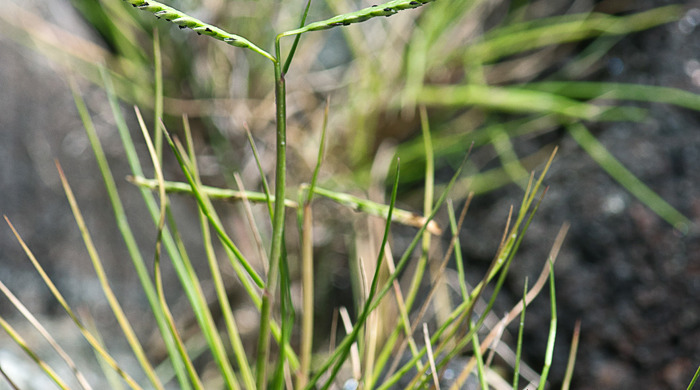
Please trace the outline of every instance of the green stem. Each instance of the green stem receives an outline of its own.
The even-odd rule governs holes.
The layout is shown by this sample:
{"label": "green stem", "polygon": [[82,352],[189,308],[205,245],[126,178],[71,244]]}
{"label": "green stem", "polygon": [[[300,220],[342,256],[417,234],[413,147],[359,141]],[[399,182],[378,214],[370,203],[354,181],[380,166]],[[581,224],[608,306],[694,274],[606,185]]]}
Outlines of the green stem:
{"label": "green stem", "polygon": [[[256,364],[256,383],[258,389],[266,389],[266,370],[270,344],[270,326],[271,304],[275,297],[282,251],[282,245],[284,238],[285,209],[284,202],[275,202],[273,221],[273,230],[269,269],[267,283],[263,292],[262,300],[260,330],[258,342],[258,352]],[[281,69],[279,36],[275,45],[277,59],[274,63],[276,100],[277,144],[276,169],[276,178],[275,199],[285,199],[286,171],[286,126],[285,81]]]}

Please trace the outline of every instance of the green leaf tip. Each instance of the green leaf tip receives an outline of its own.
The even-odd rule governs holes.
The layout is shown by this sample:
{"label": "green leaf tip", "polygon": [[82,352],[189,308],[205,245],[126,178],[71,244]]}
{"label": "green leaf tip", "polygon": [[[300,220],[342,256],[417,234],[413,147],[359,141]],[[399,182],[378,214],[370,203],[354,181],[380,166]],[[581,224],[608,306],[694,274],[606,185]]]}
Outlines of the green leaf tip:
{"label": "green leaf tip", "polygon": [[283,33],[282,36],[288,36],[300,34],[311,31],[318,31],[340,26],[347,26],[351,24],[363,22],[372,18],[382,16],[388,17],[393,15],[402,10],[417,8],[425,4],[435,1],[436,0],[395,0],[379,5],[375,5],[359,10],[355,12],[338,15],[329,19],[312,23],[301,28]]}
{"label": "green leaf tip", "polygon": [[150,12],[159,19],[164,19],[177,25],[182,29],[188,28],[200,35],[207,35],[236,47],[247,48],[252,50],[270,59],[274,62],[275,60],[270,54],[259,48],[254,44],[243,37],[223,30],[217,27],[203,22],[183,12],[159,2],[150,0],[124,0],[135,8]]}

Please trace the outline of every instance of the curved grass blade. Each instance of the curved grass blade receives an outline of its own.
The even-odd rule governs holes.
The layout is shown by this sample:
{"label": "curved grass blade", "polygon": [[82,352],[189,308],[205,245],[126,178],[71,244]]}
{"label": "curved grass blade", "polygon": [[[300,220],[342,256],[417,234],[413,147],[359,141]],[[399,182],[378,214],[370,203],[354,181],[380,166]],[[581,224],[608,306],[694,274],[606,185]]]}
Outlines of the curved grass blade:
{"label": "curved grass blade", "polygon": [[298,29],[288,31],[279,35],[278,38],[301,34],[306,32],[324,30],[339,26],[347,26],[351,24],[359,23],[377,17],[383,16],[388,17],[393,15],[402,10],[416,8],[436,0],[395,0],[379,5],[374,5],[361,10],[336,16],[325,20],[312,23]]}
{"label": "curved grass blade", "polygon": [[613,107],[599,106],[581,102],[551,93],[521,88],[507,87],[498,87],[470,84],[468,85],[446,86],[427,86],[423,87],[417,97],[417,102],[425,105],[460,106],[473,105],[495,110],[520,113],[527,112],[550,114],[556,114],[568,117],[591,120],[641,120],[644,116],[644,110],[634,107]]}
{"label": "curved grass blade", "polygon": [[670,104],[694,110],[700,111],[700,95],[695,93],[675,88],[623,83],[595,82],[580,81],[556,81],[552,82],[539,82],[524,84],[521,88],[545,92],[554,93],[565,97],[579,99],[592,99],[596,98],[641,101]]}
{"label": "curved grass blade", "polygon": [[[163,183],[164,181],[161,165],[161,158],[155,148],[139,110],[136,109],[137,118],[153,164],[153,168],[159,184],[158,188],[160,205],[159,212],[160,215],[157,226],[157,235],[155,252],[154,257],[154,272],[159,303],[167,321],[169,328],[194,388],[197,390],[203,389],[203,385],[199,376],[196,371],[185,347],[182,338],[176,328],[174,319],[166,301],[163,285],[161,267],[162,240],[164,232],[166,215],[168,211],[168,200]],[[231,383],[231,376],[224,372],[223,376],[227,384]],[[203,311],[194,306],[194,311],[198,314]],[[218,364],[218,357],[215,353],[215,358]],[[158,131],[158,125],[154,128]],[[202,330],[206,332],[205,326]],[[212,348],[213,353],[216,348]],[[234,378],[232,383],[236,383]]]}
{"label": "curved grass blade", "polygon": [[574,139],[591,157],[600,166],[614,179],[643,203],[676,229],[685,234],[692,225],[692,221],[678,211],[657,194],[648,187],[614,157],[588,130],[582,123],[575,123],[566,127],[568,131]]}
{"label": "curved grass blade", "polygon": [[150,0],[123,0],[129,3],[134,7],[154,14],[157,18],[161,18],[178,25],[181,29],[188,28],[196,32],[200,35],[203,34],[237,47],[247,48],[271,60],[273,63],[278,61],[274,57],[245,38],[238,35],[227,32],[215,26],[203,22],[186,14],[183,12],[159,2]]}
{"label": "curved grass blade", "polygon": [[[679,5],[672,5],[625,16],[614,16],[600,13],[575,15],[551,18],[522,24],[504,27],[504,33],[496,30],[485,37],[484,41],[476,44],[464,51],[463,57],[465,61],[475,58],[484,63],[491,62],[505,56],[551,45],[580,41],[595,37],[609,35],[623,35],[678,20],[683,11],[683,7]],[[542,26],[542,23],[551,23],[552,19],[557,23]]]}

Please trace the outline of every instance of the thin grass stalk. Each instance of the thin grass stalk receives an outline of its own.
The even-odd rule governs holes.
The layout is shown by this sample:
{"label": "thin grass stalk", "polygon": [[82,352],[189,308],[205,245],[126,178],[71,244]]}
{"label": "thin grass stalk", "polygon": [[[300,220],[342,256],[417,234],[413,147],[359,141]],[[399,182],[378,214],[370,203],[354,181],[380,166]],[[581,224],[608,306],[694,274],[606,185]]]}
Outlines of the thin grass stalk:
{"label": "thin grass stalk", "polygon": [[[276,296],[279,273],[282,260],[282,249],[284,238],[285,206],[283,202],[275,202],[273,216],[272,239],[268,271],[268,278],[263,290],[259,334],[257,348],[256,373],[256,384],[258,389],[267,389],[267,367],[269,355],[270,341],[269,326],[271,315],[272,303]],[[276,169],[275,200],[285,199],[286,173],[286,89],[284,77],[282,73],[280,61],[280,37],[278,36],[275,43],[276,60],[273,60],[275,79],[276,113]]]}
{"label": "thin grass stalk", "polygon": [[[29,347],[27,343],[15,329],[0,315],[0,325],[19,347],[43,370],[56,385],[62,389],[66,390],[70,388],[46,362],[45,362]],[[3,375],[7,378],[7,377],[3,371]]]}
{"label": "thin grass stalk", "polygon": [[[218,264],[213,246],[211,240],[212,239],[209,224],[204,214],[200,211],[199,215],[200,219],[200,228],[202,232],[203,243],[205,244],[205,251],[214,283],[215,289],[226,327],[228,332],[228,336],[232,349],[240,370],[244,385],[246,389],[255,389],[255,379],[250,365],[248,361],[246,353],[231,307],[228,296]],[[195,169],[197,179],[199,182],[199,175]],[[235,178],[239,181],[238,177]],[[195,161],[193,157],[192,161]]]}
{"label": "thin grass stalk", "polygon": [[[433,279],[432,286],[425,299],[422,306],[414,320],[414,325],[411,327],[406,314],[404,322],[406,338],[399,348],[395,355],[394,361],[385,375],[387,376],[392,375],[398,365],[407,345],[411,346],[411,351],[414,356],[418,355],[418,351],[411,335],[415,332],[417,323],[422,322],[437,289],[438,283],[444,275],[444,271],[454,249],[460,250],[456,243],[458,242],[458,235],[455,233],[445,254],[441,263],[438,271]],[[389,342],[385,342],[385,347],[380,356],[387,356],[394,349],[395,341],[399,331],[397,327],[392,334]],[[460,231],[472,198],[471,196],[467,199],[460,215],[459,221],[454,228],[455,232]],[[381,370],[375,370],[373,380],[376,381],[381,373]],[[422,370],[422,364],[419,359],[415,364],[418,370]],[[452,319],[440,322],[444,324],[451,322]],[[401,297],[400,292],[397,286],[397,297]],[[462,300],[465,302],[470,298],[468,296]],[[405,307],[402,310],[402,317],[405,312]],[[448,202],[448,208],[452,203]],[[454,219],[454,215],[450,218]],[[393,273],[393,269],[389,270]]]}
{"label": "thin grass stalk", "polygon": [[117,372],[132,389],[137,390],[143,390],[138,384],[129,374],[124,371],[107,351],[83,325],[60,292],[52,281],[48,276],[43,268],[7,217],[4,218],[10,227],[23,250],[41,277],[45,284],[79,330],[85,339],[96,352],[100,354],[111,368]]}
{"label": "thin grass stalk", "polygon": [[[202,185],[198,186],[201,193],[211,199],[216,200],[223,200],[240,201],[245,197],[248,201],[256,203],[267,203],[267,195],[263,192],[252,191],[248,190],[244,193],[238,190]],[[189,183],[173,181],[164,181],[166,192],[176,194],[196,195]],[[141,188],[152,190],[157,189],[157,181],[154,179],[149,179],[142,176],[132,176],[127,179],[135,185]],[[300,203],[290,199],[284,199],[285,207],[297,209]],[[274,195],[270,195],[270,204],[274,204],[275,200]],[[314,193],[319,194],[319,186]],[[325,190],[331,193],[331,191]]]}
{"label": "thin grass stalk", "polygon": [[[291,349],[291,339],[296,315],[292,301],[291,282],[291,277],[287,260],[286,243],[282,241],[282,248],[280,270],[280,302],[281,328],[281,335],[279,343],[281,350]],[[282,390],[290,378],[285,378],[285,368],[288,364],[286,361],[286,355],[280,354],[276,367],[271,388]]]}
{"label": "thin grass stalk", "polygon": [[[180,359],[174,339],[160,306],[156,290],[128,222],[123,205],[116,190],[116,184],[107,163],[98,138],[89,135],[90,139],[96,141],[92,147],[99,165],[104,167],[101,171],[103,178],[118,226],[124,240],[141,285],[148,301],[167,351],[175,374],[182,390],[187,390],[191,389],[185,367],[184,362]],[[107,96],[132,174],[139,176],[143,175],[138,155],[115,95],[111,79],[103,68],[100,68]],[[159,208],[152,193],[141,188],[141,194],[155,224],[159,218]],[[177,265],[181,262],[172,237],[166,228],[163,238],[164,243],[172,262]],[[86,111],[83,116],[84,123],[92,124]],[[85,128],[88,134],[94,133],[94,128],[90,126]],[[179,268],[175,266],[179,277],[180,275]]]}
{"label": "thin grass stalk", "polygon": [[[154,272],[156,284],[156,289],[161,307],[166,318],[172,335],[180,355],[184,363],[190,378],[191,382],[195,389],[203,389],[203,385],[197,373],[176,327],[174,319],[166,301],[163,286],[161,267],[161,246],[168,207],[168,200],[163,183],[164,179],[160,159],[151,139],[144,122],[138,110],[136,110],[138,121],[152,161],[154,172],[158,181],[158,188],[160,204],[160,215],[157,227],[157,235],[155,252],[154,257]],[[195,306],[195,313],[199,312]]]}
{"label": "thin grass stalk", "polygon": [[[396,267],[396,271],[386,280],[384,286],[374,297],[374,302],[368,299],[367,303],[371,305],[368,310],[370,312],[376,309],[382,299],[392,287],[394,282],[400,273],[407,264],[411,254],[418,244],[429,223],[434,217],[444,202],[449,192],[457,180],[471,152],[471,147],[465,157],[438,200],[435,204],[431,214],[426,218],[426,222],[418,231],[404,253]],[[333,355],[318,371],[325,372],[335,359],[337,355]],[[348,336],[340,343],[345,349],[351,341],[351,338]],[[313,386],[320,376],[318,373],[312,381],[311,386]],[[390,215],[386,221],[390,222]],[[414,357],[413,364],[418,357]],[[425,353],[425,348],[422,352]]]}
{"label": "thin grass stalk", "polygon": [[520,314],[520,319],[518,328],[518,332],[516,348],[516,355],[515,362],[513,370],[513,389],[517,390],[519,381],[520,371],[520,367],[522,352],[522,345],[524,329],[524,324],[527,305],[526,301],[528,285],[528,278],[526,277],[524,283],[522,305],[522,310]]}
{"label": "thin grass stalk", "polygon": [[[437,340],[449,327],[453,328],[444,339],[450,340],[463,320],[470,318],[473,308],[473,304],[483,291],[485,285],[496,273],[500,268],[501,274],[485,312],[474,327],[462,338],[462,341],[441,361],[446,363],[469,342],[472,333],[479,329],[485,319],[485,315],[493,305],[496,296],[505,278],[505,274],[523,235],[513,233],[491,265],[484,279],[477,286],[473,292],[469,301],[462,304],[455,310],[449,320],[432,335]],[[524,196],[523,204],[516,223],[513,227],[513,232],[517,231],[521,222],[529,210],[532,199],[545,175],[554,156],[554,153],[531,192],[529,187]],[[392,385],[414,365],[416,360],[426,352],[424,347],[419,354],[407,363],[379,388],[385,390]],[[538,202],[534,210],[530,213],[530,217],[523,228],[523,233],[526,229],[540,203]],[[414,378],[412,386],[424,372],[420,371]],[[439,354],[446,345],[444,341],[438,348]]]}
{"label": "thin grass stalk", "polygon": [[696,382],[700,376],[700,366],[699,366],[694,375],[688,387],[687,386],[687,390],[692,390],[694,387]]}
{"label": "thin grass stalk", "polygon": [[[172,230],[186,271],[186,278],[183,282],[183,285],[188,286],[192,292],[188,297],[191,304],[200,327],[206,339],[215,361],[223,377],[224,381],[228,388],[235,389],[239,388],[238,382],[229,361],[227,353],[203,292],[201,286],[200,282],[193,268],[186,251],[171,214],[168,211],[168,216],[172,222],[169,224]],[[174,142],[168,133],[164,131],[164,133],[170,146],[176,150],[176,155],[183,171],[194,186],[193,190],[198,191],[191,172],[192,166],[187,157],[183,147],[179,142]],[[206,207],[206,199],[200,197],[200,210],[204,211],[202,207]],[[210,222],[214,219],[210,217]]]}
{"label": "thin grass stalk", "polygon": [[[320,195],[354,211],[361,212],[387,219],[388,205],[382,204],[348,194],[329,190],[321,187],[316,186],[313,191],[315,195]],[[198,187],[200,191],[211,199],[234,200],[241,200],[245,198],[252,202],[261,203],[268,203],[268,194],[254,191],[241,191],[202,185]],[[420,228],[423,224],[428,223],[426,228],[432,235],[442,235],[442,228],[433,220],[428,221],[426,217],[407,210],[395,208],[392,214],[393,222]],[[195,195],[191,186],[187,183],[171,181],[166,181],[165,185],[167,193],[177,193]],[[127,177],[131,183],[142,188],[157,189],[157,182],[153,179],[147,179],[143,175]],[[289,199],[284,200],[285,207],[298,209],[300,202]],[[300,189],[307,192],[308,184],[301,184]],[[270,204],[274,204],[275,200],[274,194],[270,199]]]}
{"label": "thin grass stalk", "polygon": [[[473,357],[477,363],[477,374],[480,386],[482,390],[488,390],[488,384],[484,370],[484,361],[483,356],[481,350],[479,346],[479,341],[478,337],[477,332],[473,332],[471,340],[473,345],[474,351]],[[471,327],[474,327],[474,323],[475,322],[471,321]]]}
{"label": "thin grass stalk", "polygon": [[162,55],[160,45],[160,40],[158,30],[154,26],[153,31],[154,71],[154,122],[153,126],[154,132],[154,147],[159,161],[162,162],[162,154],[163,138],[162,133],[159,128],[160,126],[160,121],[163,116],[163,82]]}
{"label": "thin grass stalk", "polygon": [[[272,222],[272,218],[274,213],[274,209],[272,196],[269,187],[261,162],[258,151],[249,128],[245,123],[244,128],[257,166],[261,177],[261,184],[262,182],[264,200],[268,207],[270,222]],[[284,200],[286,206],[290,207],[291,203],[287,203],[293,201]],[[246,198],[250,200],[252,198],[246,194]],[[297,207],[296,203],[292,203],[296,206],[293,207]],[[203,188],[209,188],[204,186]]]}
{"label": "thin grass stalk", "polygon": [[[200,208],[205,214],[210,223],[213,225],[227,253],[231,259],[231,264],[254,304],[259,309],[261,309],[261,298],[253,291],[253,287],[248,282],[246,275],[251,276],[251,271],[256,278],[250,278],[255,282],[261,280],[247,262],[230,238],[224,231],[220,220],[217,215],[215,210],[205,200],[204,194],[194,181],[190,168],[191,164],[179,142],[174,141],[170,136],[166,129],[164,129],[164,134],[180,165],[190,185],[190,188],[196,199]],[[299,363],[297,358],[292,348],[284,348],[286,358],[292,367],[296,369]],[[271,331],[276,340],[282,340],[282,334],[278,325],[272,320],[269,325]],[[184,251],[177,256],[181,259],[184,254]],[[245,269],[240,269],[242,265]],[[233,261],[234,257],[237,261]]]}
{"label": "thin grass stalk", "polygon": [[[95,357],[100,367],[101,371],[111,390],[124,390],[124,386],[123,383],[117,374],[112,370],[109,367],[99,354],[93,351]],[[94,318],[89,311],[79,307],[78,312],[84,321],[87,329],[92,333],[103,348],[105,348],[104,340],[95,322]],[[155,370],[157,376],[157,367]]]}
{"label": "thin grass stalk", "polygon": [[300,368],[296,380],[296,389],[302,389],[306,385],[311,364],[311,359],[314,335],[313,329],[314,317],[314,298],[313,235],[313,217],[311,203],[325,152],[325,149],[330,99],[326,99],[320,142],[316,165],[313,173],[306,200],[303,207],[302,230],[302,304],[303,308],[302,313],[300,358]]}
{"label": "thin grass stalk", "polygon": [[548,341],[545,353],[545,359],[538,390],[544,390],[551,365],[556,335],[557,323],[556,300],[554,277],[554,270],[550,260],[550,291],[551,313],[550,328],[548,337]]}
{"label": "thin grass stalk", "polygon": [[[291,64],[291,62],[301,37],[301,34],[296,35],[293,43],[286,58],[285,62],[282,68],[282,73],[283,75],[287,73]],[[307,0],[305,8],[301,18],[300,24],[299,28],[302,28],[306,22],[306,19],[310,10],[311,0]]]}
{"label": "thin grass stalk", "polygon": [[[417,352],[417,347],[412,337],[412,331],[408,315],[411,310],[421,284],[427,264],[430,248],[430,234],[427,230],[422,233],[421,250],[421,255],[419,259],[408,291],[405,298],[401,298],[400,309],[400,317],[393,332],[380,355],[388,356],[387,352],[391,350],[398,336],[398,332],[403,329],[412,352],[415,356]],[[434,161],[432,144],[429,124],[427,112],[424,106],[420,106],[421,130],[426,158],[424,194],[424,214],[428,215],[433,208],[434,190]]]}
{"label": "thin grass stalk", "polygon": [[[317,374],[313,377],[305,389],[313,389],[320,378],[328,369],[332,369],[327,381],[322,388],[324,390],[328,389],[331,385],[341,366],[350,351],[352,345],[356,341],[360,331],[369,314],[375,309],[378,304],[372,305],[376,290],[379,277],[379,270],[381,266],[385,248],[389,237],[391,222],[391,215],[395,203],[398,190],[398,180],[400,169],[399,161],[397,159],[395,178],[390,201],[389,215],[386,222],[382,241],[376,262],[376,266],[373,278],[365,304],[357,319],[356,324],[351,333],[346,336],[333,354],[319,370]],[[381,296],[377,298],[380,300]]]}
{"label": "thin grass stalk", "polygon": [[[420,107],[421,132],[425,150],[425,165],[424,214],[427,216],[433,207],[434,187],[434,158],[431,139],[429,123],[425,106]],[[410,312],[412,308],[420,287],[428,261],[430,246],[430,235],[427,231],[422,234],[421,249],[421,255],[415,267],[415,271],[406,298],[405,303],[407,312]]]}
{"label": "thin grass stalk", "polygon": [[[253,280],[258,287],[263,287],[264,283],[261,278],[247,260],[243,256],[241,252],[226,233],[220,221],[216,215],[216,211],[205,202],[204,195],[195,182],[190,168],[191,164],[188,159],[184,150],[180,144],[172,139],[167,130],[163,128],[164,135],[175,155],[182,170],[185,175],[200,208],[205,214],[210,222],[214,227],[219,237],[225,246],[234,253],[236,259],[244,268],[249,277]],[[251,290],[247,290],[248,294],[252,297],[256,294]]]}
{"label": "thin grass stalk", "polygon": [[268,273],[266,268],[268,261],[268,257],[263,242],[262,237],[256,223],[255,218],[250,202],[245,196],[246,192],[242,179],[237,171],[233,176],[236,184],[242,195],[241,201],[243,210],[249,225],[259,255],[264,268],[264,273]]}
{"label": "thin grass stalk", "polygon": [[0,365],[0,373],[10,387],[14,390],[20,390],[18,386],[12,380],[2,368]]}
{"label": "thin grass stalk", "polygon": [[200,390],[204,389],[204,386],[193,364],[188,352],[180,335],[176,328],[175,322],[171,312],[169,309],[164,295],[160,258],[156,257],[154,264],[154,271],[156,283],[156,287],[161,307],[166,317],[170,330],[172,334],[180,357],[183,361],[191,382],[195,390]]}
{"label": "thin grass stalk", "polygon": [[[448,199],[447,206],[451,232],[454,238],[455,245],[454,243],[455,262],[459,280],[460,290],[462,296],[462,300],[465,301],[469,298],[468,288],[466,282],[466,276],[464,270],[464,263],[459,236],[459,231],[457,227],[452,201]],[[469,204],[473,197],[473,193],[471,193],[467,201]]]}
{"label": "thin grass stalk", "polygon": [[112,311],[124,334],[137,360],[149,379],[152,385],[157,389],[163,390],[163,385],[155,373],[154,369],[146,356],[145,352],[132,327],[130,322],[117,299],[109,283],[109,279],[106,274],[101,260],[93,242],[90,234],[71,188],[63,171],[58,161],[56,164],[63,188],[87,250],[100,285]]}
{"label": "thin grass stalk", "polygon": [[424,340],[426,347],[428,358],[428,360],[435,388],[438,390],[440,390],[440,386],[439,377],[436,367],[435,359],[433,354],[430,337],[428,329],[427,323],[423,322],[423,328]]}
{"label": "thin grass stalk", "polygon": [[50,333],[22,303],[6,286],[5,284],[0,281],[0,290],[18,310],[46,340],[64,361],[68,366],[81,387],[87,390],[91,390],[91,387],[70,356],[56,341]]}
{"label": "thin grass stalk", "polygon": [[580,337],[580,333],[581,321],[577,320],[574,328],[574,332],[572,338],[569,356],[564,378],[562,382],[562,390],[569,390],[571,381],[573,374],[579,342]]}

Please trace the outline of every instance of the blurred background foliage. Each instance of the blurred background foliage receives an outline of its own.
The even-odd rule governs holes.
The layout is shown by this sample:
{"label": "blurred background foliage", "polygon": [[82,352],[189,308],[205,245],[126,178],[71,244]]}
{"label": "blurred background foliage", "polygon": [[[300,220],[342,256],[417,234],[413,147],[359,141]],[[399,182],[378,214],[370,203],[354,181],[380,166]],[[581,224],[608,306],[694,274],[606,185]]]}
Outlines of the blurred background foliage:
{"label": "blurred background foliage", "polygon": [[[421,183],[425,160],[416,110],[422,104],[429,108],[438,171],[455,165],[472,142],[480,148],[460,191],[486,192],[513,182],[524,185],[531,169],[542,163],[567,127],[577,123],[645,120],[646,110],[620,101],[642,100],[668,102],[700,109],[699,97],[669,88],[643,90],[641,86],[581,83],[607,67],[600,59],[626,35],[678,20],[685,11],[679,4],[642,10],[628,2],[606,1],[478,1],[438,1],[415,14],[407,13],[357,26],[304,35],[293,66],[286,77],[288,84],[293,183],[307,179],[313,164],[325,98],[331,99],[330,143],[324,178],[341,187],[367,186],[372,162],[381,145],[391,146],[403,161],[402,187],[405,191]],[[262,57],[177,30],[167,23],[153,23],[153,16],[132,11],[127,4],[115,1],[70,0],[99,37],[96,43],[77,37],[48,24],[37,30],[35,16],[15,9],[21,17],[10,22],[24,26],[25,39],[75,72],[99,84],[98,64],[106,64],[115,79],[119,96],[126,102],[165,114],[167,124],[178,123],[182,113],[197,121],[196,132],[210,144],[219,167],[228,173],[243,169],[244,123],[272,148],[272,73]],[[293,27],[303,8],[303,2],[211,1],[173,1],[171,5],[192,13],[196,17],[243,36],[265,48],[271,48],[275,33]],[[690,221],[657,196],[601,149],[598,161],[619,182],[673,226],[686,231]],[[157,35],[162,43],[164,107],[155,107],[152,39]],[[329,0],[312,3],[309,21],[369,5]],[[534,150],[519,151],[516,145],[531,137],[541,140]],[[589,153],[594,147],[586,129],[577,139]],[[41,31],[52,31],[57,42]]]}

